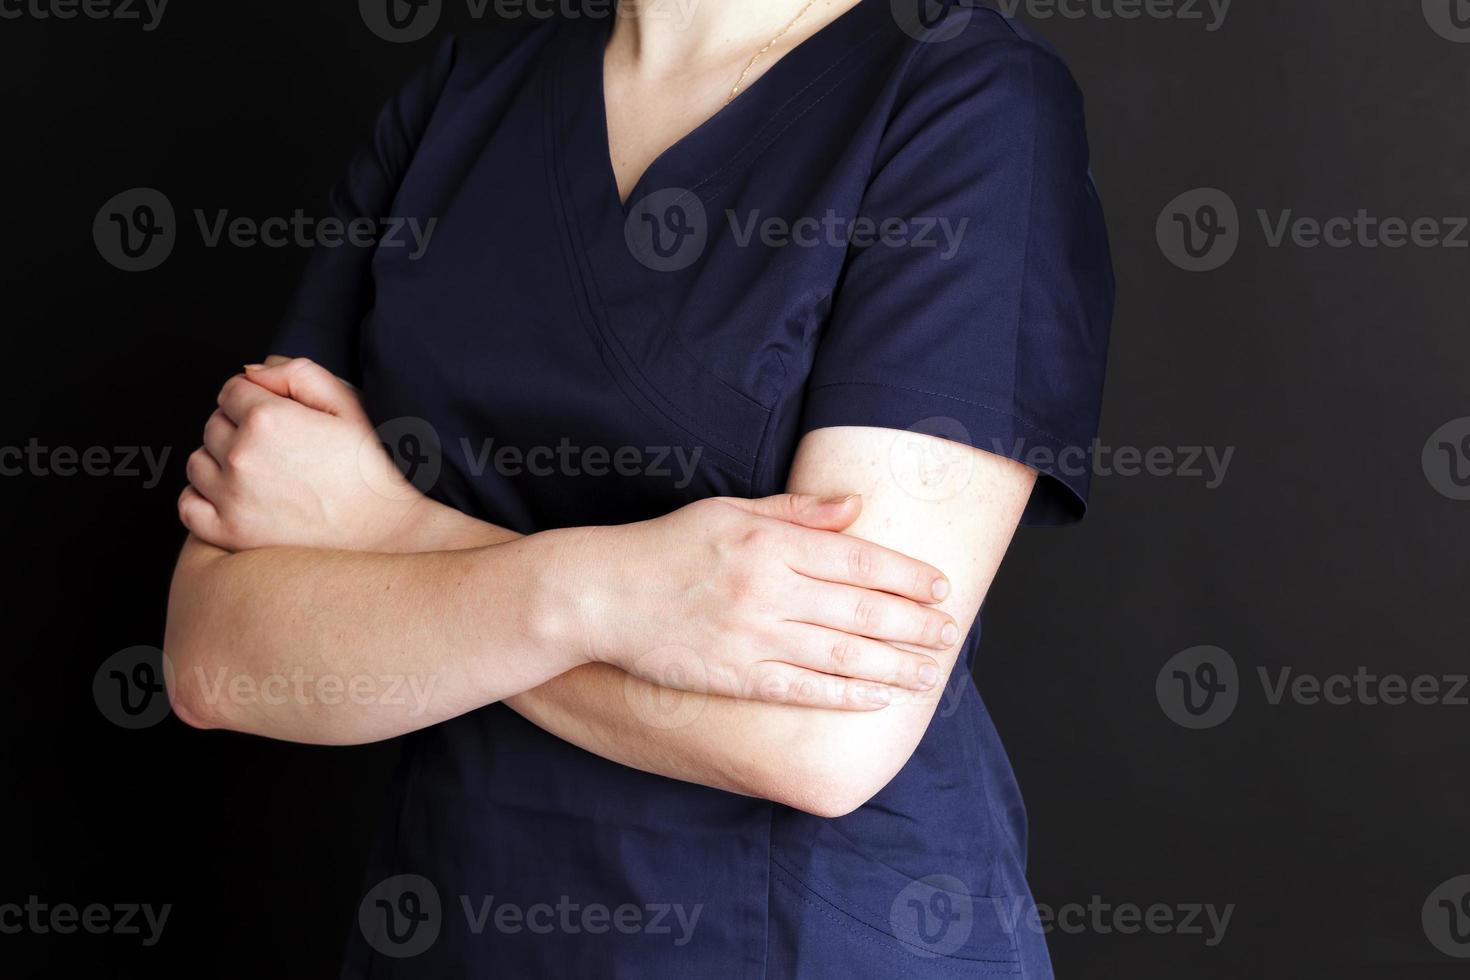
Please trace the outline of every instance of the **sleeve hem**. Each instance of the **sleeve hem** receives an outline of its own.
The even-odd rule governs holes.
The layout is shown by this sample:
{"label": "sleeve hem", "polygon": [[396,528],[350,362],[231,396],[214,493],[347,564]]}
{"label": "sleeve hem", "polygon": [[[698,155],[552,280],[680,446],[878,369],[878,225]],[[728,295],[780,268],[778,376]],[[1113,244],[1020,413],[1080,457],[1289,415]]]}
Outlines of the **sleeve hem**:
{"label": "sleeve hem", "polygon": [[1063,438],[1012,412],[952,395],[889,382],[828,382],[808,390],[803,416],[802,433],[825,427],[860,426],[914,431],[957,442],[1022,463],[1040,475],[1021,520],[1023,526],[1058,526],[1079,522],[1086,513],[1093,458],[1092,439]]}

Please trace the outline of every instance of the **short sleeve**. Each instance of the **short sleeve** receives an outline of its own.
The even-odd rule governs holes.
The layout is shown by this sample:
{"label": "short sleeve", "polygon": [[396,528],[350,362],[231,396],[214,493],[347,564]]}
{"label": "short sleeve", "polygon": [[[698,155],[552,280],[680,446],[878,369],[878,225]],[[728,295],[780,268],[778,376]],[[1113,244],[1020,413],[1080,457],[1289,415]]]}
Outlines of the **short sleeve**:
{"label": "short sleeve", "polygon": [[919,45],[912,66],[913,81],[893,111],[863,201],[860,220],[871,233],[867,242],[855,237],[818,347],[803,412],[803,432],[828,426],[857,425],[924,431],[1019,460],[1040,472],[1022,523],[1051,526],[1079,520],[1086,509],[1115,287],[1101,208],[1090,175],[1081,96],[1064,64],[1039,44],[1013,38],[969,44],[963,39]]}
{"label": "short sleeve", "polygon": [[[381,227],[375,224],[374,242],[368,243],[363,235],[346,235],[330,244],[315,245],[302,280],[273,337],[267,353],[311,358],[353,384],[361,383],[358,350],[359,325],[373,305],[372,261]],[[454,63],[455,43],[452,37],[441,44],[432,62],[420,68],[378,115],[371,142],[353,157],[343,178],[331,188],[328,213],[345,224],[390,218],[398,190],[425,132]]]}

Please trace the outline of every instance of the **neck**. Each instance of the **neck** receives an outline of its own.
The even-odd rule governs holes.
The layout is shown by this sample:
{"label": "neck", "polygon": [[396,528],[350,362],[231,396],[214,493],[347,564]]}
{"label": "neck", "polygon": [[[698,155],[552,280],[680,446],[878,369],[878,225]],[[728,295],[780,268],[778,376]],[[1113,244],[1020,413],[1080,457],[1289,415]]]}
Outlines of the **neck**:
{"label": "neck", "polygon": [[[805,0],[619,0],[608,52],[636,68],[640,73],[657,74],[679,71],[692,65],[705,65],[749,57],[789,24],[807,6]],[[791,33],[803,37],[812,24],[822,25],[858,0],[815,0]]]}

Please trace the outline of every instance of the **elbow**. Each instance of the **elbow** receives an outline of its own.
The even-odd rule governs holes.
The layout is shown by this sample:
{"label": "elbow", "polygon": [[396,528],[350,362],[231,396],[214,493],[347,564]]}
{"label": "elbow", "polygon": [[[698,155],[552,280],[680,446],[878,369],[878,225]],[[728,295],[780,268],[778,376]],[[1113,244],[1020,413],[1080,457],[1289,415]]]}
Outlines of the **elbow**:
{"label": "elbow", "polygon": [[859,785],[838,785],[817,788],[813,791],[802,792],[794,795],[794,801],[788,805],[811,815],[827,819],[834,819],[845,816],[859,809],[875,795],[878,790]]}
{"label": "elbow", "polygon": [[803,748],[788,757],[778,771],[769,771],[764,774],[765,791],[757,794],[817,817],[832,819],[848,815],[864,806],[888,784],[907,760],[912,749],[897,758],[892,752],[872,751],[858,740],[817,737],[805,740]]}
{"label": "elbow", "polygon": [[166,638],[163,653],[164,683],[172,713],[184,724],[195,729],[206,730],[222,727],[208,698],[197,680],[198,671],[187,666],[190,660],[186,645],[180,642],[171,628]]}

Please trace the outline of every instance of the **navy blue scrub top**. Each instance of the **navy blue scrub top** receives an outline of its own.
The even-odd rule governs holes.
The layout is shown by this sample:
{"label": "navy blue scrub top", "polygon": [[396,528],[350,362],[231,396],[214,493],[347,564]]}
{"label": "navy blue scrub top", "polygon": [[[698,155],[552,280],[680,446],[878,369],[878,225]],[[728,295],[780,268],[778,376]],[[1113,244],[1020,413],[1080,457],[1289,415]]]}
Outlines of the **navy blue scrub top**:
{"label": "navy blue scrub top", "polygon": [[[427,425],[443,449],[429,493],[464,512],[521,532],[649,519],[710,495],[757,497],[781,492],[801,435],[831,425],[923,430],[1021,459],[1042,472],[1024,522],[1058,525],[1083,514],[1114,291],[1103,220],[1089,173],[1081,96],[1056,54],[993,11],[954,3],[920,40],[918,1],[864,0],[778,62],[726,107],[658,158],[623,205],[609,161],[600,65],[610,20],[585,16],[450,40],[383,112],[373,140],[332,195],[339,216],[438,219],[424,255],[404,243],[319,249],[272,351],[313,358],[360,386],[370,414],[389,431]],[[348,946],[346,976],[696,979],[1051,976],[1039,930],[1026,922],[1025,818],[1011,769],[971,678],[978,624],[933,721],[908,765],[865,806],[838,820],[633,770],[584,752],[496,704],[410,736],[364,886],[419,890],[370,900]],[[743,237],[753,218],[790,221],[801,243]],[[964,227],[952,248],[937,220]]]}

